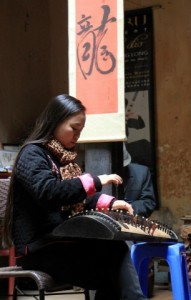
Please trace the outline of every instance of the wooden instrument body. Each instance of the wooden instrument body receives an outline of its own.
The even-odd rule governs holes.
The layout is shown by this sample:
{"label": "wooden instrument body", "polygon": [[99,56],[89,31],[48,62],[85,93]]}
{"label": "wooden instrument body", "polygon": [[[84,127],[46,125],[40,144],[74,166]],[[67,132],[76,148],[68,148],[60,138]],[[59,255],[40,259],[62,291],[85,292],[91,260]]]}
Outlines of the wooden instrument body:
{"label": "wooden instrument body", "polygon": [[87,211],[80,213],[74,215],[54,229],[53,234],[54,237],[75,239],[78,238],[93,239],[116,240],[125,240],[159,242],[159,241],[164,242],[177,242],[178,239],[175,233],[165,225],[150,220],[143,217],[129,215],[126,211],[112,211],[114,210],[106,211]]}

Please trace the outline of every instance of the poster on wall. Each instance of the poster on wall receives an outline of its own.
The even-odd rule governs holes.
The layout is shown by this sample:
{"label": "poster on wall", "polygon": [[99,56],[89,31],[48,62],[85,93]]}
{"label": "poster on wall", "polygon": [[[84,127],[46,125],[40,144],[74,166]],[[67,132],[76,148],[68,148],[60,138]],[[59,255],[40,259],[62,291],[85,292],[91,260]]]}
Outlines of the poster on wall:
{"label": "poster on wall", "polygon": [[68,12],[69,20],[69,93],[81,100],[86,107],[87,111],[87,116],[86,125],[78,142],[124,141],[126,137],[125,129],[124,78],[124,13],[122,0],[99,0],[95,1],[83,0],[68,0],[69,14]]}
{"label": "poster on wall", "polygon": [[126,131],[128,142],[125,143],[125,147],[130,155],[133,162],[139,163],[148,166],[154,173],[155,159],[154,130],[154,104],[153,106],[154,98],[154,92],[153,88],[154,84],[153,75],[153,20],[152,9],[143,9],[125,12],[124,31],[125,37],[124,41],[125,45],[125,97]]}

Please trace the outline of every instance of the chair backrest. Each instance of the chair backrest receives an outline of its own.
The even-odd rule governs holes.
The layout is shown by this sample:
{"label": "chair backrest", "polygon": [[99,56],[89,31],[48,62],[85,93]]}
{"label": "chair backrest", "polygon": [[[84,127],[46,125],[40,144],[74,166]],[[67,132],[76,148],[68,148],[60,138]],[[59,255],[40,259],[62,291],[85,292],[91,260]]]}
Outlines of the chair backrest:
{"label": "chair backrest", "polygon": [[[5,248],[2,245],[2,226],[3,220],[5,216],[6,205],[7,201],[8,192],[10,183],[10,178],[2,179],[1,177],[0,182],[0,249],[3,248],[1,247]],[[1,252],[4,250],[0,250],[0,251],[0,255],[10,255],[7,253]]]}
{"label": "chair backrest", "polygon": [[6,178],[8,179],[0,179],[0,220],[4,219],[5,213],[6,204],[7,200],[8,193],[10,182],[10,178]]}

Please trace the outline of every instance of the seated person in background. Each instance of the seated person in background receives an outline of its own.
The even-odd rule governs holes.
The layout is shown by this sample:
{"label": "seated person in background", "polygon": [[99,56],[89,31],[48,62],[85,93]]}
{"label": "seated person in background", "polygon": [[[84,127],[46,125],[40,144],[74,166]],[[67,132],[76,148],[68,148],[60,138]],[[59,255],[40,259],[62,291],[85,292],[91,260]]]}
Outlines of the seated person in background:
{"label": "seated person in background", "polygon": [[[134,214],[141,215],[139,216],[149,217],[154,210],[156,203],[151,176],[150,172],[148,167],[142,165],[131,163],[131,158],[130,154],[126,151],[125,143],[123,143],[123,159],[124,157],[123,163],[124,167],[123,172],[124,194],[125,201],[126,201],[131,205],[133,210],[134,210]],[[92,300],[94,299],[95,291],[90,291],[90,299]],[[126,241],[126,243],[130,249],[134,241]]]}
{"label": "seated person in background", "polygon": [[131,157],[128,152],[124,152],[124,167],[123,171],[124,195],[124,200],[128,202],[132,206],[135,215],[141,215],[139,216],[149,217],[154,210],[156,206],[156,200],[154,192],[153,185],[150,172],[148,167],[139,164],[131,163]]}
{"label": "seated person in background", "polygon": [[75,161],[76,157],[75,146],[85,125],[85,108],[80,101],[68,95],[59,95],[51,100],[37,121],[33,131],[25,142],[17,156],[11,178],[10,191],[7,203],[4,228],[4,243],[9,246],[13,243],[15,247],[17,259],[17,265],[27,269],[41,270],[51,275],[58,284],[67,283],[89,289],[97,289],[95,300],[141,300],[145,299],[142,293],[137,275],[131,260],[129,249],[125,241],[78,239],[70,242],[62,240],[55,241],[55,239],[47,241],[43,238],[51,233],[53,229],[63,222],[74,212],[82,211],[86,209],[126,209],[131,215],[133,211],[131,205],[124,201],[116,199],[112,196],[101,193],[102,187],[112,183],[117,185],[122,183],[121,177],[116,174],[94,176],[90,174],[82,174],[81,170]]}
{"label": "seated person in background", "polygon": [[[156,200],[150,171],[147,166],[134,163],[131,163],[131,156],[124,147],[124,162],[123,160],[124,167],[123,171],[124,187],[124,200],[128,202],[132,207],[134,211],[134,214],[148,218],[154,210],[156,206]],[[151,259],[149,266],[151,270],[148,274],[148,296],[149,298],[153,296],[154,280],[152,275],[154,271],[153,261]],[[132,245],[136,241],[126,241],[126,242],[130,249]]]}

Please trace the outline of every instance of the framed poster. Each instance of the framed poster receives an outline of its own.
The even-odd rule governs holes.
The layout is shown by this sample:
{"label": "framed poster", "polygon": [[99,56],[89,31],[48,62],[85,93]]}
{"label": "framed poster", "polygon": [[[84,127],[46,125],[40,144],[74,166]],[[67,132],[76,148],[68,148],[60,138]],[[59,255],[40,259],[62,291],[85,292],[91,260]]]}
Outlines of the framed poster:
{"label": "framed poster", "polygon": [[153,66],[153,13],[152,8],[148,8],[130,11],[125,11],[124,31],[125,37],[124,42],[125,46],[125,117],[127,142],[124,143],[124,163],[127,158],[127,153],[131,156],[131,161],[148,166],[152,175],[156,193],[157,195],[156,182],[156,170],[155,147],[154,113],[154,89]]}

